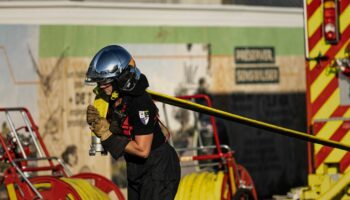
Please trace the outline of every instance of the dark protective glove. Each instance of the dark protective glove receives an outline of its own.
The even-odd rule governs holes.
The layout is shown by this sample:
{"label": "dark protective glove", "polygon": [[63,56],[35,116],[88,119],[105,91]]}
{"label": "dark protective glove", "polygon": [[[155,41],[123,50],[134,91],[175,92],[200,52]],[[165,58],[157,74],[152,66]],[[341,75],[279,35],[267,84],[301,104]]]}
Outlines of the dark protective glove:
{"label": "dark protective glove", "polygon": [[114,134],[119,135],[123,135],[123,132],[120,122],[116,120],[112,120],[110,124],[109,130]]}
{"label": "dark protective glove", "polygon": [[100,137],[101,141],[103,141],[109,138],[112,134],[113,133],[109,130],[110,126],[110,123],[106,120],[108,119],[104,118],[101,117],[96,121],[92,123],[90,127],[92,131],[96,134],[97,137]]}
{"label": "dark protective glove", "polygon": [[123,135],[122,125],[126,117],[126,114],[116,109],[115,109],[112,116],[111,121],[110,128],[109,130],[114,134],[119,135]]}
{"label": "dark protective glove", "polygon": [[98,110],[93,106],[92,105],[88,105],[86,115],[86,120],[89,125],[91,125],[96,122],[100,119],[100,115]]}
{"label": "dark protective glove", "polygon": [[101,141],[102,147],[103,145],[104,150],[106,150],[110,153],[113,158],[117,160],[118,158],[122,156],[127,145],[130,141],[127,137],[118,135],[111,135],[108,139]]}

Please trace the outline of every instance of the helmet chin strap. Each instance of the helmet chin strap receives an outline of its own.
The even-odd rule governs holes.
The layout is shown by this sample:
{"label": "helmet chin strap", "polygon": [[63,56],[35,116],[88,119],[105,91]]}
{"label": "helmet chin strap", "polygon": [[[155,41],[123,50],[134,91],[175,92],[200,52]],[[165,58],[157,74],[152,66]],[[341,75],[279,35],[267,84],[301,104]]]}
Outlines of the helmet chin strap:
{"label": "helmet chin strap", "polygon": [[118,93],[119,89],[118,84],[118,80],[114,80],[111,84],[112,84],[112,89],[113,91],[117,91]]}
{"label": "helmet chin strap", "polygon": [[115,100],[119,97],[119,93],[117,91],[113,91],[110,98],[111,100]]}
{"label": "helmet chin strap", "polygon": [[113,100],[117,99],[119,96],[119,92],[117,80],[116,80],[112,82],[112,95],[111,93],[110,99]]}

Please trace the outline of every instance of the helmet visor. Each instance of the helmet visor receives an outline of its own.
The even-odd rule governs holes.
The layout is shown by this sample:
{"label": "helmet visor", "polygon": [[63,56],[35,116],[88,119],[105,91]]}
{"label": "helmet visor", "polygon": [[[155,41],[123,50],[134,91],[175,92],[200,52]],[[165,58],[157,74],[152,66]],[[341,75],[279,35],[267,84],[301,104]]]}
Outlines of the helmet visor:
{"label": "helmet visor", "polygon": [[137,82],[140,78],[141,74],[137,67],[129,65],[127,69],[121,74],[117,80],[118,80],[118,88],[121,90],[126,91],[130,91],[134,89],[137,83]]}
{"label": "helmet visor", "polygon": [[85,84],[88,85],[96,86],[97,85],[102,85],[110,83],[114,81],[116,79],[112,78],[96,78],[86,77],[85,80]]}

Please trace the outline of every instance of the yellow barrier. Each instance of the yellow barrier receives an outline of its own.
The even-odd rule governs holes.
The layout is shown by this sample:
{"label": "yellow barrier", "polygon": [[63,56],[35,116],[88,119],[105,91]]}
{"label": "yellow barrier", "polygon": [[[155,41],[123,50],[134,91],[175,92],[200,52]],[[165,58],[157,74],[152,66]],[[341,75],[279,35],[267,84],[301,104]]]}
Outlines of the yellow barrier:
{"label": "yellow barrier", "polygon": [[180,182],[177,194],[174,200],[190,200],[194,199],[209,200],[220,200],[221,198],[222,187],[226,186],[223,184],[224,174],[221,170],[217,173],[211,172],[203,172],[197,173],[199,172],[189,174],[182,178]]}

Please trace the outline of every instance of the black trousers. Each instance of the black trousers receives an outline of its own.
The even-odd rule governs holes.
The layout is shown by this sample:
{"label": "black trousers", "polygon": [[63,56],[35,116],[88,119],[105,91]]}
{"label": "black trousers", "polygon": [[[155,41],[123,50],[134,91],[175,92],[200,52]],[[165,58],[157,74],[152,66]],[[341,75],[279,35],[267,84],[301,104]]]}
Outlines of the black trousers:
{"label": "black trousers", "polygon": [[151,151],[150,155],[147,159],[143,159],[139,157],[128,155],[124,155],[127,162],[128,195],[128,200],[174,200],[178,187],[180,179],[180,166],[178,157],[173,147],[172,147],[167,143],[165,143],[156,149]]}

